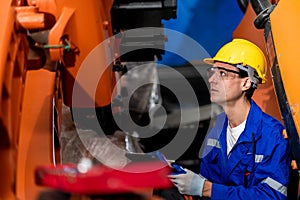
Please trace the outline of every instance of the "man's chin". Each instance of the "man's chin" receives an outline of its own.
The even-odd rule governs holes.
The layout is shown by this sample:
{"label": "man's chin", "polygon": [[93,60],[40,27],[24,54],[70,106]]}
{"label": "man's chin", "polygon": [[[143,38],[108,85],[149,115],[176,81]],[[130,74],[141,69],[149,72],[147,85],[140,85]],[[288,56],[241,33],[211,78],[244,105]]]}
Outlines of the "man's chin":
{"label": "man's chin", "polygon": [[210,98],[210,100],[213,104],[214,103],[221,105],[224,104],[225,101],[220,99],[212,98]]}

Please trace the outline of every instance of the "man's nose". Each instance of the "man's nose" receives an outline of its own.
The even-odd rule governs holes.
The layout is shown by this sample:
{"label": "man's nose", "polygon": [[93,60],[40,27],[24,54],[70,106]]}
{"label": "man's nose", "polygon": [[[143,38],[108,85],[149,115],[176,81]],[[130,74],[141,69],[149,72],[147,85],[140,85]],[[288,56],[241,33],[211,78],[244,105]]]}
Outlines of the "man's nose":
{"label": "man's nose", "polygon": [[219,79],[219,77],[217,75],[217,71],[216,71],[212,74],[211,75],[208,80],[209,83],[218,81]]}

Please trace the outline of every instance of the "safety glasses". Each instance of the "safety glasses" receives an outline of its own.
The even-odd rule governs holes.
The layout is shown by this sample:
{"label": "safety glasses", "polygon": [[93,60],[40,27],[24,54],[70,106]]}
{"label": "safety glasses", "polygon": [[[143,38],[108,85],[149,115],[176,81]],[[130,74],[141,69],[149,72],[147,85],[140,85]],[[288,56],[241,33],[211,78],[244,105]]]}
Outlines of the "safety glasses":
{"label": "safety glasses", "polygon": [[[224,80],[225,79],[233,79],[237,77],[240,77],[240,72],[238,71],[236,71],[228,69],[222,67],[214,66],[215,67],[211,67],[207,69],[207,76],[209,80],[214,74],[219,78]],[[235,75],[237,74],[238,76]]]}

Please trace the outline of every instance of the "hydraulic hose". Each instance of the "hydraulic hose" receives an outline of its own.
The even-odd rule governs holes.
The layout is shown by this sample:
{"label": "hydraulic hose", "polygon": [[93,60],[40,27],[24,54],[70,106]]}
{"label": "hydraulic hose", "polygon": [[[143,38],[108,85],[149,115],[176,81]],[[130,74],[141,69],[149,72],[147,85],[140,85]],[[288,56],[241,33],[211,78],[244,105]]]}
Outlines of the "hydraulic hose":
{"label": "hydraulic hose", "polygon": [[242,12],[245,13],[247,9],[249,2],[248,0],[237,0],[239,6]]}
{"label": "hydraulic hose", "polygon": [[257,16],[254,22],[255,27],[259,29],[263,29],[265,27],[265,23],[268,21],[270,14],[273,10],[276,5],[272,5],[270,1],[268,0],[251,0],[251,3],[254,10]]}

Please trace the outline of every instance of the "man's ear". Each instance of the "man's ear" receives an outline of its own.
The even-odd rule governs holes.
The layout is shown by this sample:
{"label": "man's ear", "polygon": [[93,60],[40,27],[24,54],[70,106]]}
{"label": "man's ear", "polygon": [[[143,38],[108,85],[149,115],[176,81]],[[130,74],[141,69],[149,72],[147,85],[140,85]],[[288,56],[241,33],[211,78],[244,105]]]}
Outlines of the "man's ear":
{"label": "man's ear", "polygon": [[244,91],[245,91],[252,87],[252,83],[250,78],[248,77],[246,77],[243,82],[242,89]]}

